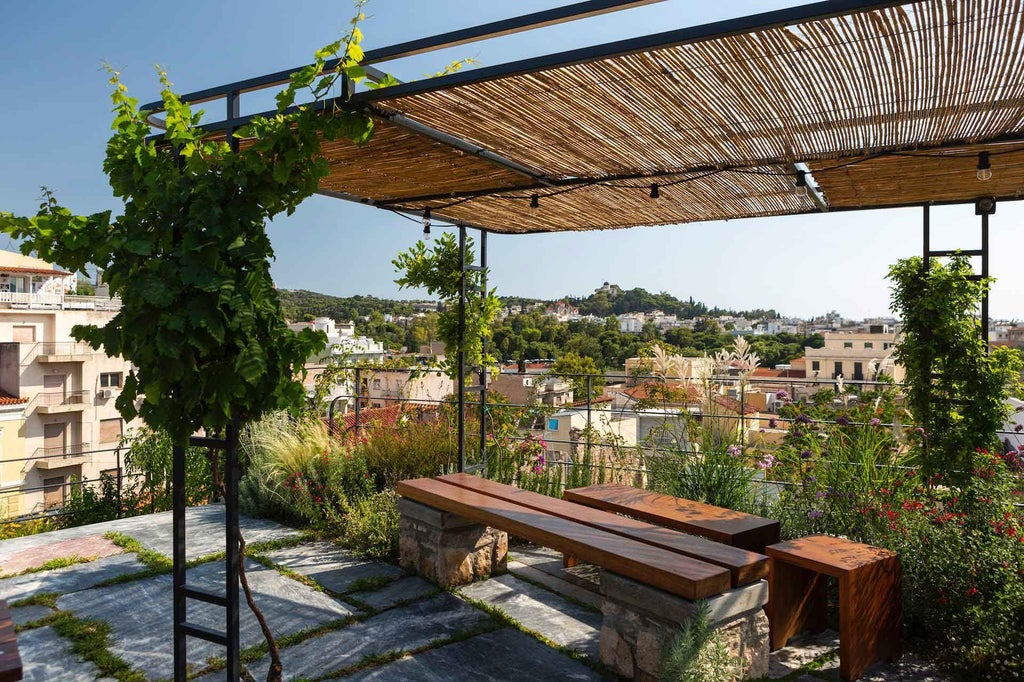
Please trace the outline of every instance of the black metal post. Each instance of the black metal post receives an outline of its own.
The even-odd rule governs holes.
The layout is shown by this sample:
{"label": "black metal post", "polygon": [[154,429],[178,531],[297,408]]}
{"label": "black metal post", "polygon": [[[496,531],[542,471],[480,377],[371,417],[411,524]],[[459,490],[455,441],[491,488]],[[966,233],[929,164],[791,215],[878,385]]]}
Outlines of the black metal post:
{"label": "black metal post", "polygon": [[926,275],[930,268],[930,206],[926,203],[923,207],[923,271]]}
{"label": "black metal post", "polygon": [[591,452],[592,414],[592,402],[591,398],[592,392],[592,375],[586,375],[586,394],[587,420],[585,444],[585,450],[588,463],[590,463]]}
{"label": "black metal post", "polygon": [[361,373],[360,369],[356,367],[355,374],[355,389],[356,395],[354,415],[354,437],[358,439],[358,435],[360,426],[361,400],[362,396]]}
{"label": "black metal post", "polygon": [[466,268],[466,226],[460,223],[459,230],[460,287],[458,314],[458,330],[457,379],[458,383],[457,390],[458,413],[457,418],[458,444],[458,470],[461,474],[465,469],[465,326],[467,285]]}
{"label": "black metal post", "polygon": [[[981,259],[982,263],[981,268],[981,276],[984,282],[989,276],[989,212],[984,212],[981,217]],[[988,286],[986,283],[981,305],[981,315],[982,335],[987,353],[989,348],[989,291]]]}
{"label": "black metal post", "polygon": [[240,470],[238,447],[238,419],[234,416],[226,430],[226,440],[224,452],[225,500],[226,579],[225,583],[226,595],[226,679],[232,682],[241,679],[239,619],[239,575],[240,561],[239,492]]}
{"label": "black metal post", "polygon": [[121,450],[121,444],[119,443],[115,451],[116,457],[116,462],[117,478],[116,482],[117,488],[117,517],[120,518],[123,516],[123,476]]}
{"label": "black metal post", "polygon": [[345,396],[336,396],[331,402],[329,408],[329,434],[333,436],[335,432],[334,418],[337,402]]}
{"label": "black metal post", "polygon": [[[481,386],[479,420],[479,464],[486,469],[486,440],[487,428],[486,424],[487,408],[487,384],[489,377],[489,370],[481,360],[479,380]],[[487,295],[487,231],[480,229],[480,265],[481,269],[480,286],[480,294],[481,300],[486,300]],[[484,357],[487,352],[487,343],[486,338],[481,338],[481,353]]]}
{"label": "black metal post", "polygon": [[173,606],[173,642],[174,682],[185,682],[187,674],[186,645],[186,636],[184,628],[186,620],[186,598],[185,589],[186,583],[185,542],[186,538],[185,515],[185,448],[175,444],[172,449],[172,533],[173,539],[172,552]]}

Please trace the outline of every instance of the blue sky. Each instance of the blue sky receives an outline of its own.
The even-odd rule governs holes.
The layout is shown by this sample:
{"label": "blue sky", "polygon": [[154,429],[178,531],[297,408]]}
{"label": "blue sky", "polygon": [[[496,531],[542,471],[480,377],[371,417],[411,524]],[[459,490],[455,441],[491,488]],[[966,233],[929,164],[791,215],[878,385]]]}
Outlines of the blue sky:
{"label": "blue sky", "polygon": [[[0,115],[0,209],[28,215],[36,210],[40,184],[54,188],[63,204],[80,213],[118,207],[100,170],[111,116],[103,61],[118,67],[133,94],[145,102],[157,98],[154,63],[164,67],[180,92],[200,89],[303,64],[317,48],[339,37],[352,13],[351,3],[304,0],[179,0],[169,3],[104,0],[38,0],[5,4],[0,31],[0,88],[5,100]],[[921,250],[920,209],[880,211],[705,223],[598,232],[489,237],[491,280],[502,294],[549,298],[588,294],[605,280],[734,308],[774,307],[787,314],[810,316],[834,309],[853,317],[887,314],[889,294],[884,278],[890,263]],[[276,220],[269,231],[278,256],[272,272],[279,286],[346,295],[399,296],[390,260],[421,237],[418,225],[384,211],[314,196],[293,216]],[[796,3],[773,0],[732,0],[716,3],[669,0],[651,6],[393,62],[386,67],[400,79],[414,79],[460,57],[474,57],[485,65],[778,8]],[[368,7],[364,47],[371,48],[564,4],[570,0],[522,0],[506,3],[471,0],[373,0]],[[1023,241],[1024,203],[1005,203],[993,219],[991,273],[998,278],[992,296],[992,316],[1024,318],[1024,269],[1018,266]],[[935,248],[974,247],[981,241],[972,206],[933,211]],[[11,248],[8,238],[0,236],[0,248]]]}

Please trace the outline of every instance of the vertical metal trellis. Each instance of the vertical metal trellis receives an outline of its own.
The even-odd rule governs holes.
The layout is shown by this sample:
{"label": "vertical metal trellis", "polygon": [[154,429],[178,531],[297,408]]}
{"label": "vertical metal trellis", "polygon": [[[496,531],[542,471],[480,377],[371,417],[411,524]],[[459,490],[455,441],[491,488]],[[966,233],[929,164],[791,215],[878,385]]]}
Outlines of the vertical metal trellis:
{"label": "vertical metal trellis", "polygon": [[[458,313],[458,337],[459,349],[457,361],[457,388],[458,472],[466,471],[465,453],[466,447],[465,417],[466,413],[466,394],[472,392],[480,394],[480,418],[479,441],[480,462],[471,469],[478,470],[483,467],[486,445],[486,400],[487,368],[482,365],[478,368],[479,385],[466,386],[466,309],[469,295],[468,272],[481,272],[479,293],[483,297],[487,297],[486,280],[486,230],[480,230],[480,264],[467,263],[467,228],[461,222],[458,226],[459,232],[459,251],[460,275]],[[481,351],[486,351],[485,341]]]}
{"label": "vertical metal trellis", "polygon": [[[239,599],[239,522],[238,491],[240,476],[238,452],[238,422],[234,420],[227,428],[223,438],[190,437],[189,445],[223,452],[223,475],[225,498],[225,593],[223,594],[188,585],[186,577],[186,538],[185,515],[186,506],[185,485],[186,448],[176,445],[173,449],[173,571],[173,591],[174,617],[173,640],[175,682],[184,682],[187,676],[186,637],[194,637],[224,646],[226,650],[226,679],[232,682],[240,680]],[[225,607],[225,628],[222,632],[187,621],[187,599],[193,599]]]}
{"label": "vertical metal trellis", "polygon": [[[235,682],[241,678],[239,623],[239,593],[240,541],[238,493],[240,474],[238,454],[238,421],[236,416],[226,429],[223,438],[189,437],[189,445],[222,452],[225,514],[225,590],[223,594],[188,585],[186,574],[186,448],[176,445],[172,448],[172,528],[173,638],[174,682],[185,682],[187,675],[187,637],[194,637],[224,646],[226,650],[226,681]],[[223,632],[189,622],[187,604],[188,598],[224,607],[225,611],[225,627]],[[240,91],[232,91],[226,94],[227,122],[236,121],[240,115]],[[238,139],[233,136],[234,128],[230,126],[226,129],[227,141],[232,151],[237,152],[239,148]]]}

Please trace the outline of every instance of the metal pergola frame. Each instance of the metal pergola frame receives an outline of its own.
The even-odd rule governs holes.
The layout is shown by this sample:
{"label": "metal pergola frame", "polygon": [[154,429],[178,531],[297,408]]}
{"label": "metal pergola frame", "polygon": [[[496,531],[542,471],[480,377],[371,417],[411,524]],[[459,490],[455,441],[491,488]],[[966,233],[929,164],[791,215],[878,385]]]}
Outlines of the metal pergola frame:
{"label": "metal pergola frame", "polygon": [[[513,189],[523,191],[577,185],[588,178],[554,178],[477,143],[377,106],[384,99],[429,93],[554,68],[579,64],[849,14],[906,5],[908,0],[830,0],[647,35],[404,83],[377,90],[353,92],[348,82],[342,81],[344,96],[317,104],[326,110],[333,107],[364,111],[443,146],[479,158],[523,178],[526,183]],[[203,593],[185,584],[184,450],[174,450],[174,680],[185,680],[185,637],[196,636],[227,646],[228,679],[236,680],[240,669],[238,635],[238,468],[236,424],[220,439],[194,439],[194,444],[226,451],[227,510],[226,533],[226,596]],[[648,4],[662,0],[587,0],[566,6],[367,51],[363,64],[369,79],[378,81],[385,75],[373,65],[397,59]],[[196,103],[222,99],[226,102],[225,119],[202,125],[207,132],[223,132],[236,151],[239,141],[231,134],[257,116],[278,115],[277,110],[240,115],[241,94],[285,84],[298,67],[184,94],[181,101]],[[459,302],[461,347],[465,346],[465,307],[469,295],[486,295],[487,240],[489,225],[458,219],[459,246],[463,265]],[[464,351],[458,357],[458,470],[466,470],[466,393],[480,393],[480,458],[486,457],[487,368],[477,368],[479,384],[466,386],[468,369]],[[337,190],[321,189],[319,194],[420,217],[424,211],[398,205],[413,202],[481,196],[510,190],[507,186],[376,201]],[[826,207],[831,212],[914,206],[923,209],[923,252],[925,268],[930,259],[954,253],[930,249],[930,206],[975,203],[967,199],[959,200],[834,207]],[[222,634],[187,624],[186,598],[198,599],[226,606],[226,630]],[[982,259],[980,278],[988,275],[989,212],[981,212],[982,248],[960,252]],[[480,265],[466,265],[467,227],[480,230]],[[593,181],[656,179],[667,172],[647,172],[603,176]],[[161,101],[143,105],[153,126],[161,129]],[[467,273],[473,270],[483,271],[483,285],[480,292],[468,290]],[[1024,135],[1011,134],[985,139],[986,143],[1024,141]],[[982,330],[988,340],[988,296],[982,304]],[[716,166],[696,165],[691,168],[674,170],[670,173],[713,171]],[[972,140],[951,140],[932,149],[971,145]],[[819,196],[816,208],[788,214],[818,213],[826,209]],[[1022,199],[1018,194],[990,197],[997,202]],[[338,67],[339,59],[326,64],[328,70]],[[160,142],[162,133],[151,138]]]}

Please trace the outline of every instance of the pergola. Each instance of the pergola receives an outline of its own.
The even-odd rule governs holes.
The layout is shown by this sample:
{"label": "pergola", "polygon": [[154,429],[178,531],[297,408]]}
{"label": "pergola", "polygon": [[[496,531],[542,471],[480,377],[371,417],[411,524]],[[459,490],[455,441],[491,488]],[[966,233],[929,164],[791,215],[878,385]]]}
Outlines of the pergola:
{"label": "pergola", "polygon": [[[972,202],[981,218],[982,248],[962,252],[981,259],[981,277],[988,274],[988,219],[1000,201],[1021,199],[1024,187],[1024,0],[944,0],[898,1],[832,0],[408,82],[376,90],[354,91],[326,104],[362,110],[374,118],[375,135],[365,146],[336,141],[323,146],[332,171],[321,183],[320,194],[457,225],[464,248],[467,227],[481,230],[481,265],[486,266],[486,235],[585,230],[913,206],[923,207],[924,259],[951,254],[929,245],[929,206]],[[371,78],[382,76],[372,64],[645,4],[658,0],[590,0],[563,7],[367,52],[364,63]],[[226,100],[226,117],[204,128],[230,135],[252,117],[239,115],[241,94],[285,84],[295,68],[185,95],[186,102]],[[175,571],[175,651],[180,649],[183,675],[185,634],[204,636],[184,626],[184,501],[181,503],[181,572]],[[460,470],[464,465],[465,365],[460,357],[459,406]],[[228,671],[237,670],[237,599],[232,648],[229,605]],[[179,526],[176,520],[175,564],[179,565]],[[983,329],[987,330],[987,298],[982,307]],[[232,520],[229,513],[229,594]]]}

